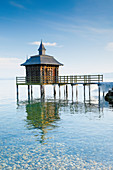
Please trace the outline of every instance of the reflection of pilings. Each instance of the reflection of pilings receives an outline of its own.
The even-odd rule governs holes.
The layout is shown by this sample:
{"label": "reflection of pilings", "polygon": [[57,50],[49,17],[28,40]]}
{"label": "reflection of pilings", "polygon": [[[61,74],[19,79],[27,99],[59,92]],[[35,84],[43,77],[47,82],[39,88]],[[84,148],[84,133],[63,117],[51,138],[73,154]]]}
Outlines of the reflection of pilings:
{"label": "reflection of pilings", "polygon": [[19,100],[19,86],[17,84],[17,103]]}
{"label": "reflection of pilings", "polygon": [[54,94],[54,98],[56,98],[56,85],[54,85],[54,91],[53,89]]}
{"label": "reflection of pilings", "polygon": [[66,98],[68,98],[68,85],[66,83]]}
{"label": "reflection of pilings", "polygon": [[30,85],[28,85],[28,100],[30,100]]}
{"label": "reflection of pilings", "polygon": [[61,96],[60,85],[59,83],[59,99]]}

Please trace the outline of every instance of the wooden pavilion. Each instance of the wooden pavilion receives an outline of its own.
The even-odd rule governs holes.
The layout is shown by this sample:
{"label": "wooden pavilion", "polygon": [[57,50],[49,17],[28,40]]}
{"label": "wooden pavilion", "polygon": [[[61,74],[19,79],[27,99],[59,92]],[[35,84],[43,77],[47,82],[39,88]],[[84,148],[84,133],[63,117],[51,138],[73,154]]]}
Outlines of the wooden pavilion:
{"label": "wooden pavilion", "polygon": [[38,48],[39,54],[37,55],[32,56],[28,59],[27,59],[25,63],[21,64],[21,66],[25,66],[26,68],[26,82],[28,83],[32,83],[49,84],[56,83],[58,82],[59,70],[59,66],[63,66],[63,64],[62,64],[56,60],[53,56],[47,55],[45,53],[46,50],[42,42],[42,40],[39,48],[39,50]]}
{"label": "wooden pavilion", "polygon": [[63,84],[66,88],[64,90],[64,94],[66,94],[66,99],[68,96],[68,85],[71,85],[72,87],[72,99],[73,97],[73,86],[76,86],[76,96],[78,96],[77,87],[79,85],[83,85],[84,87],[84,100],[85,98],[85,87],[86,85],[89,86],[89,99],[90,97],[90,86],[93,84],[98,85],[99,93],[99,97],[100,95],[100,86],[102,81],[103,83],[103,75],[72,75],[66,76],[68,75],[60,76],[59,75],[59,66],[63,66],[63,64],[62,64],[56,60],[53,56],[47,55],[45,53],[46,50],[42,42],[42,40],[38,50],[40,54],[32,56],[24,62],[21,66],[25,66],[26,70],[26,77],[16,77],[17,95],[17,102],[19,99],[19,85],[27,85],[28,87],[28,100],[30,100],[30,88],[31,90],[31,96],[33,96],[33,92],[32,87],[34,85],[40,85],[40,90],[41,98],[45,96],[45,86],[43,85],[54,85],[54,98],[56,95],[56,85],[58,85],[59,87],[59,98],[61,94],[60,89],[61,84],[62,86]]}

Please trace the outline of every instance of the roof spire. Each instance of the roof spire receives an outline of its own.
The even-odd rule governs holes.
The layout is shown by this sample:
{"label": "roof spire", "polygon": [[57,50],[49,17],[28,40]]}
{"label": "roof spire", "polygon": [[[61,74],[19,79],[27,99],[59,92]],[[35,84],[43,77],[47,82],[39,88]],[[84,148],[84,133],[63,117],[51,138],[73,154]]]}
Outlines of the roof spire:
{"label": "roof spire", "polygon": [[45,55],[45,52],[46,50],[42,42],[42,38],[41,41],[40,46],[38,50],[39,51],[39,55]]}

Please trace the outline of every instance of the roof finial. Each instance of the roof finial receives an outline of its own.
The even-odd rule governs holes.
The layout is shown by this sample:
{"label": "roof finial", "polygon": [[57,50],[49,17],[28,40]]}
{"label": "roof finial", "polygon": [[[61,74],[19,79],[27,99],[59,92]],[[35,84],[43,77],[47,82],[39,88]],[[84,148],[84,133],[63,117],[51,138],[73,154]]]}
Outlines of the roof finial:
{"label": "roof finial", "polygon": [[42,38],[41,41],[38,51],[39,51],[39,55],[45,55],[45,52],[46,50],[42,42]]}

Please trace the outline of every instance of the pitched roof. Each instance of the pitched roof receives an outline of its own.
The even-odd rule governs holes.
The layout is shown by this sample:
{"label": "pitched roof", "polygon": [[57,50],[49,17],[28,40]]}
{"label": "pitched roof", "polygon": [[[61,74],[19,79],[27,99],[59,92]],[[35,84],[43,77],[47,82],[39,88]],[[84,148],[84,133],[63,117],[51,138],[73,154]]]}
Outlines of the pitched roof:
{"label": "pitched roof", "polygon": [[53,56],[45,55],[45,50],[46,50],[42,42],[42,40],[40,46],[38,50],[39,50],[39,55],[31,56],[29,60],[28,58],[25,63],[21,64],[21,66],[34,65],[50,65],[63,66],[63,64],[59,63]]}
{"label": "pitched roof", "polygon": [[63,66],[63,64],[59,63],[53,56],[45,55],[34,55],[36,56],[31,56],[29,60],[28,58],[25,63],[21,64],[21,66],[34,65],[50,65]]}

